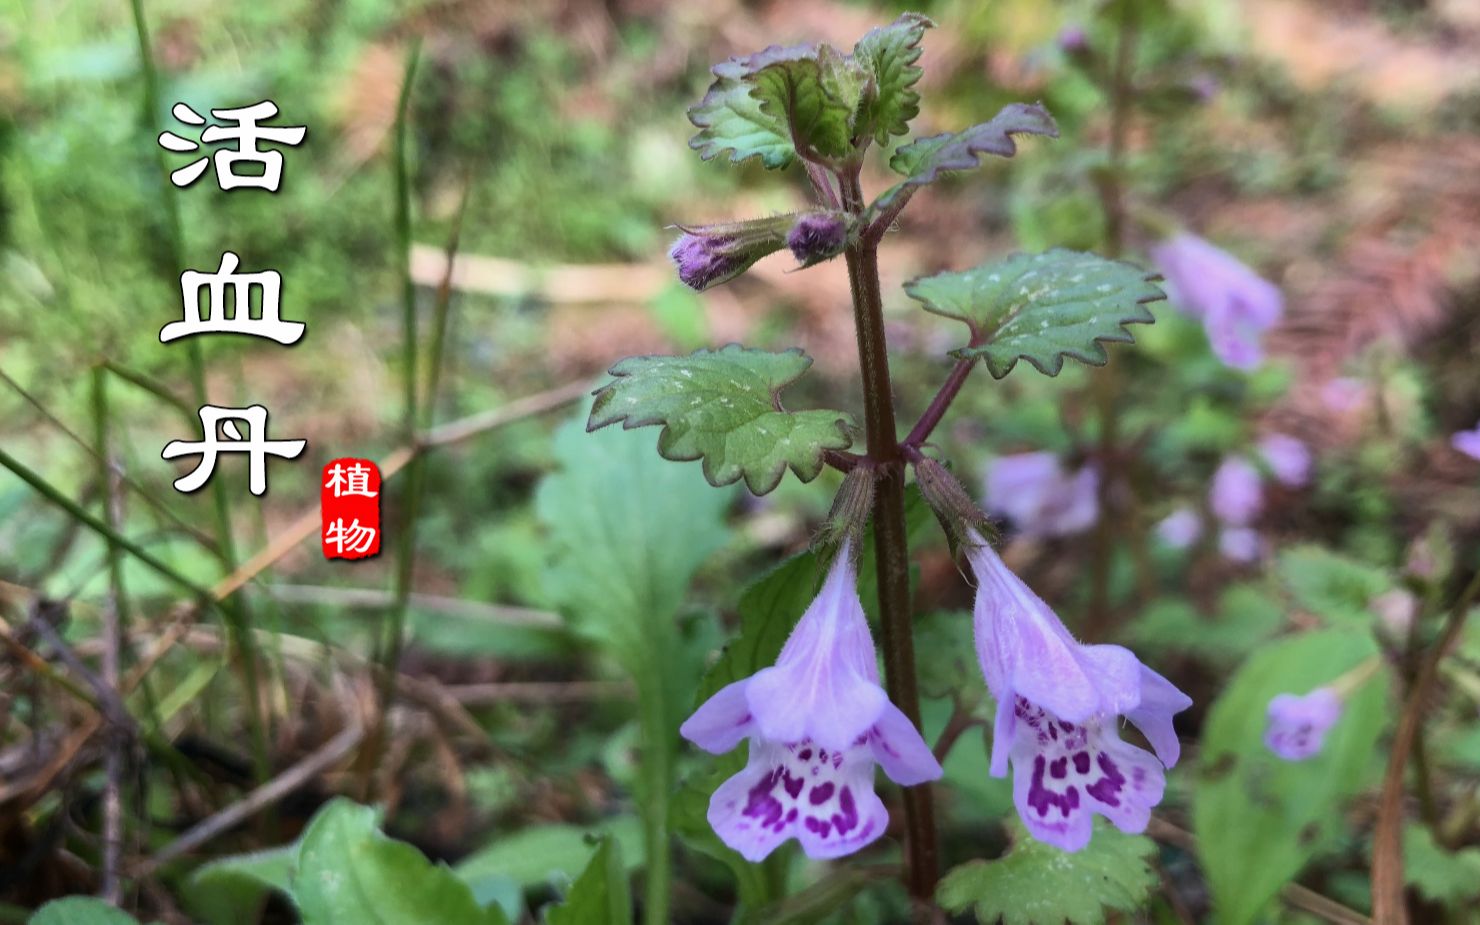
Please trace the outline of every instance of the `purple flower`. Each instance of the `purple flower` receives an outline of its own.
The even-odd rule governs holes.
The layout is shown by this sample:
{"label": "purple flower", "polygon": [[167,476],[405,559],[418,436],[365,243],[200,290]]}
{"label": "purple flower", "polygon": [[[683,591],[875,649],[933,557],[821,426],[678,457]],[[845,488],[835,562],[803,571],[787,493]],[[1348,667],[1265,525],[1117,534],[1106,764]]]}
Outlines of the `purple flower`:
{"label": "purple flower", "polygon": [[1296,488],[1303,486],[1308,482],[1312,464],[1312,455],[1307,445],[1297,438],[1283,433],[1270,433],[1259,442],[1260,453],[1272,471],[1276,480],[1289,487]]}
{"label": "purple flower", "polygon": [[[1031,835],[1070,852],[1083,848],[1091,838],[1093,813],[1103,815],[1124,832],[1142,832],[1165,789],[1164,769],[1174,766],[1181,752],[1171,717],[1192,705],[1188,697],[1121,646],[1079,644],[1049,608],[1004,563],[979,535],[970,534],[968,556],[979,585],[973,614],[977,650],[988,687],[998,703],[992,744],[991,773],[1001,778],[1012,764],[1014,803]],[[1115,727],[1122,716],[1138,727],[1153,747],[1155,755],[1121,741]]]}
{"label": "purple flower", "polygon": [[1280,320],[1283,310],[1283,298],[1279,289],[1232,256],[1201,238],[1184,231],[1151,248],[1151,254],[1185,312],[1202,320],[1214,353],[1228,366],[1245,370],[1256,368],[1263,361],[1262,334]]}
{"label": "purple flower", "polygon": [[1460,431],[1453,434],[1451,438],[1451,444],[1454,449],[1476,460],[1480,460],[1480,423],[1475,429],[1467,431]]}
{"label": "purple flower", "polygon": [[1088,38],[1085,30],[1082,26],[1076,24],[1066,26],[1058,33],[1056,41],[1060,49],[1067,54],[1079,54],[1088,50]]}
{"label": "purple flower", "polygon": [[910,786],[941,777],[941,767],[913,724],[890,702],[880,685],[875,650],[857,591],[849,543],[845,542],[815,599],[798,622],[774,665],[721,689],[695,711],[679,732],[707,752],[721,754],[750,739],[748,766],[718,787],[709,804],[708,821],[724,843],[752,862],[761,860],[788,838],[796,838],[809,858],[826,859],[854,853],[882,835],[889,817],[874,790],[874,767],[876,763],[899,785]]}
{"label": "purple flower", "polygon": [[1242,563],[1251,563],[1257,560],[1263,551],[1263,541],[1257,532],[1250,527],[1236,526],[1228,526],[1221,530],[1219,536],[1219,550],[1224,557],[1232,561]]}
{"label": "purple flower", "polygon": [[811,266],[837,256],[845,249],[848,236],[848,226],[845,218],[841,213],[829,212],[803,214],[787,234],[786,244],[802,267]]}
{"label": "purple flower", "polygon": [[1041,538],[1070,535],[1084,531],[1096,522],[1098,515],[1098,471],[1088,465],[1071,474],[1065,471],[1058,458],[1051,452],[1030,452],[999,457],[992,461],[987,473],[985,489],[987,506],[990,513],[1010,519],[1022,535]]}
{"label": "purple flower", "polygon": [[1340,717],[1343,705],[1341,698],[1331,687],[1320,687],[1303,696],[1281,694],[1273,697],[1268,706],[1268,724],[1264,739],[1266,746],[1277,756],[1287,761],[1303,761],[1318,754],[1324,743],[1326,733]]}
{"label": "purple flower", "polygon": [[1203,526],[1201,517],[1191,507],[1183,506],[1175,510],[1160,521],[1155,528],[1157,536],[1166,546],[1176,549],[1184,549],[1195,543],[1201,537]]}
{"label": "purple flower", "polygon": [[668,254],[676,266],[681,281],[699,292],[734,278],[764,257],[779,250],[786,245],[787,233],[797,219],[793,214],[766,218],[692,227],[680,226],[684,233],[673,245]]}
{"label": "purple flower", "polygon": [[1224,524],[1235,526],[1247,526],[1260,513],[1263,503],[1263,491],[1259,472],[1248,460],[1237,456],[1225,457],[1214,475],[1210,492],[1210,505],[1213,512]]}

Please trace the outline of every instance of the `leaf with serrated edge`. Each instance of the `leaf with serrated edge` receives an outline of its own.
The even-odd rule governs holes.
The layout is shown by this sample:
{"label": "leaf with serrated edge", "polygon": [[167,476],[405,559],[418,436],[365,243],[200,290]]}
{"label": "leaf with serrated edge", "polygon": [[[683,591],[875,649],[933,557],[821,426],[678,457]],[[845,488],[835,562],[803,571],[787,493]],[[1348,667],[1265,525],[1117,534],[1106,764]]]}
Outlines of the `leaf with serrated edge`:
{"label": "leaf with serrated edge", "polygon": [[[794,160],[796,153],[782,112],[763,110],[761,100],[751,94],[754,88],[751,77],[754,72],[753,60],[760,55],[733,58],[714,66],[711,72],[716,78],[701,101],[689,110],[689,120],[701,130],[690,140],[690,147],[698,151],[702,159],[708,160],[728,152],[733,164],[758,156],[767,169],[785,168]],[[788,50],[775,48],[761,54]]]}
{"label": "leaf with serrated edge", "polygon": [[842,159],[851,152],[851,126],[861,87],[861,80],[853,65],[828,46],[802,46],[790,48],[772,48],[750,57],[752,96],[759,101],[761,111],[788,127],[798,154],[809,159]]}
{"label": "leaf with serrated edge", "polygon": [[662,424],[657,447],[662,457],[677,461],[702,460],[704,475],[716,487],[743,479],[751,492],[760,496],[774,489],[789,466],[804,483],[822,471],[824,450],[845,450],[852,442],[853,419],[844,412],[822,410],[790,412],[779,409],[778,394],[803,374],[813,361],[798,349],[775,353],[732,344],[717,351],[702,350],[688,356],[644,356],[625,359],[609,370],[615,380],[598,390],[588,423],[588,432],[621,420],[625,429]]}
{"label": "leaf with serrated edge", "polygon": [[887,211],[908,188],[935,182],[943,172],[973,169],[978,166],[980,156],[986,154],[1011,158],[1017,151],[1014,134],[1033,134],[1056,138],[1059,132],[1054,121],[1042,105],[1015,103],[1005,107],[991,120],[955,133],[946,133],[919,139],[898,149],[891,158],[890,167],[907,178],[882,194],[871,208],[874,213]]}
{"label": "leaf with serrated edge", "polygon": [[1152,281],[1159,278],[1128,263],[1061,248],[1038,255],[1021,254],[967,271],[949,272],[907,282],[904,290],[933,313],[965,322],[971,330],[971,345],[953,352],[960,358],[982,357],[994,378],[1002,378],[1012,370],[1018,359],[1025,359],[1045,375],[1056,376],[1061,369],[1065,355],[1092,365],[1103,365],[1108,358],[1102,342],[1134,342],[1122,325],[1155,321],[1145,304],[1166,297]]}
{"label": "leaf with serrated edge", "polygon": [[902,135],[908,131],[908,123],[918,114],[920,96],[913,88],[924,72],[916,64],[922,52],[919,44],[926,29],[935,26],[929,18],[917,13],[904,13],[892,24],[871,30],[855,46],[853,56],[865,69],[871,78],[873,86],[863,97],[858,118],[859,134],[870,131],[880,145],[887,144],[891,135]]}
{"label": "leaf with serrated edge", "polygon": [[1158,879],[1147,860],[1155,851],[1155,843],[1145,837],[1127,835],[1099,821],[1089,846],[1073,854],[1031,839],[1016,820],[1011,823],[1015,843],[1009,853],[994,861],[971,861],[949,872],[939,885],[936,900],[949,911],[960,914],[972,909],[982,925],[1102,925],[1107,909],[1130,913],[1142,907]]}

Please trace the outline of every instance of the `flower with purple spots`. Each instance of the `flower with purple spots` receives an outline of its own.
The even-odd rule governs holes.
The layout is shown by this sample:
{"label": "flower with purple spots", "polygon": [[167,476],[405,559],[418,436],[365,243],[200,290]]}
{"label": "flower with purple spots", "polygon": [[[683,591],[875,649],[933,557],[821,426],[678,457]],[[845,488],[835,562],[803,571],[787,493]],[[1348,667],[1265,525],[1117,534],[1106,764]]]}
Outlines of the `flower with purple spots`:
{"label": "flower with purple spots", "polygon": [[1151,254],[1184,311],[1202,320],[1214,353],[1229,367],[1246,370],[1256,368],[1263,361],[1262,334],[1278,322],[1283,313],[1283,298],[1279,289],[1231,255],[1196,235],[1182,232],[1151,248]]}
{"label": "flower with purple spots", "polygon": [[1480,423],[1475,429],[1456,432],[1451,437],[1451,444],[1454,449],[1476,460],[1480,460]]}
{"label": "flower with purple spots", "polygon": [[1322,749],[1327,731],[1339,720],[1344,702],[1333,687],[1319,687],[1304,696],[1281,694],[1272,698],[1268,706],[1268,724],[1264,739],[1266,746],[1281,759],[1293,762],[1303,761],[1315,756]]}
{"label": "flower with purple spots", "polygon": [[1246,459],[1236,456],[1225,457],[1214,475],[1209,498],[1211,509],[1220,521],[1231,526],[1248,526],[1263,509],[1263,491],[1260,474],[1255,466]]}
{"label": "flower with purple spots", "polygon": [[1268,465],[1276,480],[1288,487],[1297,488],[1304,486],[1309,480],[1312,464],[1312,456],[1309,447],[1296,437],[1281,433],[1270,433],[1259,442],[1259,452]]}
{"label": "flower with purple spots", "polygon": [[[1103,815],[1124,832],[1141,833],[1165,788],[1164,769],[1174,766],[1181,752],[1171,718],[1191,705],[1191,699],[1121,646],[1079,644],[1049,607],[1020,580],[980,536],[972,534],[968,556],[978,582],[974,614],[976,646],[988,688],[997,700],[990,773],[1001,778],[1012,768],[1014,803],[1030,835],[1068,851],[1078,851],[1091,839],[1093,814]],[[1122,715],[1142,731],[1155,754],[1121,741],[1116,726]]]}
{"label": "flower with purple spots", "polygon": [[1087,465],[1072,473],[1067,471],[1057,456],[1050,452],[1029,452],[998,457],[991,462],[986,475],[986,504],[990,514],[1008,518],[1023,536],[1041,538],[1071,535],[1089,529],[1098,520],[1098,471]]}
{"label": "flower with purple spots", "polygon": [[818,594],[792,631],[775,665],[721,689],[697,709],[680,729],[683,736],[714,755],[729,751],[745,739],[750,739],[748,766],[721,785],[711,797],[707,820],[722,840],[748,860],[760,861],[787,839],[796,838],[809,858],[826,859],[851,854],[883,835],[889,816],[874,789],[875,763],[897,784],[911,786],[941,777],[941,767],[913,724],[887,697],[880,685],[876,653],[856,587],[856,571],[845,541]]}

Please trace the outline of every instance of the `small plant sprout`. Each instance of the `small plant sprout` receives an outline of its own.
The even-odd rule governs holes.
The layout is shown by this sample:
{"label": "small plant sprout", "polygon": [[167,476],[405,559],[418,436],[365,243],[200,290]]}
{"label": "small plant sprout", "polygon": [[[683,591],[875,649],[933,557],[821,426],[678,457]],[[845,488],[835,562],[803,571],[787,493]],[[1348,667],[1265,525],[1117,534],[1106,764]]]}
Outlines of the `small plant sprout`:
{"label": "small plant sprout", "polygon": [[[918,191],[951,175],[1017,154],[1020,138],[1057,138],[1057,124],[1041,105],[1018,101],[977,125],[913,139],[894,148],[887,161],[897,178],[870,196],[861,173],[870,149],[907,133],[919,110],[920,44],[932,21],[909,12],[843,51],[824,44],[769,48],[717,64],[709,90],[688,115],[698,130],[690,145],[703,157],[804,170],[814,200],[795,214],[683,228],[671,252],[680,280],[699,291],[732,280],[766,255],[787,248],[803,268],[843,255],[851,289],[863,391],[861,420],[844,410],[795,410],[781,394],[812,365],[803,353],[731,345],[686,356],[634,356],[611,367],[612,381],[598,389],[587,428],[659,426],[658,452],[670,460],[697,460],[715,486],[741,481],[755,494],[770,492],[789,471],[808,482],[828,467],[849,473],[815,553],[833,555],[825,582],[774,661],[758,659],[731,674],[682,726],[683,737],[720,755],[748,740],[749,762],[711,793],[707,820],[724,843],[755,862],[792,838],[813,858],[841,858],[890,835],[903,841],[905,882],[920,915],[930,917],[938,878],[938,849],[930,782],[942,769],[921,737],[904,501],[909,472],[954,542],[966,546],[977,578],[976,630],[982,666],[998,704],[992,766],[997,775],[1014,763],[1017,804],[1030,834],[1068,851],[1085,848],[1097,813],[1129,833],[1143,830],[1179,752],[1171,717],[1191,702],[1123,647],[1081,645],[986,545],[988,517],[944,465],[922,450],[978,365],[999,380],[1023,364],[1055,377],[1069,358],[1097,367],[1107,362],[1106,344],[1132,342],[1126,326],[1154,321],[1147,304],[1165,298],[1153,274],[1127,262],[1064,249],[1025,253],[908,281],[903,290],[926,311],[961,324],[949,372],[906,435],[899,438],[878,268],[878,247]],[[1000,459],[1012,504],[1002,505],[1024,529],[1057,535],[1084,530],[1097,519],[1096,469],[1066,472],[1052,455]],[[851,558],[871,529],[884,669],[882,684]],[[873,787],[876,763],[903,789],[898,829]],[[1120,741],[1113,726],[1124,715],[1151,740],[1156,756]],[[1213,312],[1234,324],[1240,337],[1252,316],[1233,307]]]}

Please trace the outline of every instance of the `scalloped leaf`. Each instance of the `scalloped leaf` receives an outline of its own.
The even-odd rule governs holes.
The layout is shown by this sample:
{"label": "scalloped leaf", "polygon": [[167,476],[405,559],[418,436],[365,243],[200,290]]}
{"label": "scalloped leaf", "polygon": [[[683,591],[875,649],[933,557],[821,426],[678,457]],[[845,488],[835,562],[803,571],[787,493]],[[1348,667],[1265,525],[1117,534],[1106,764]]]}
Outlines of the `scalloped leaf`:
{"label": "scalloped leaf", "polygon": [[767,169],[785,168],[795,159],[796,154],[783,116],[776,112],[763,110],[760,99],[752,95],[752,56],[732,58],[713,67],[710,71],[716,78],[701,101],[688,111],[689,120],[700,130],[689,142],[705,161],[728,152],[731,163],[739,163],[756,156]]}
{"label": "scalloped leaf", "polygon": [[890,167],[907,178],[882,194],[872,207],[875,212],[886,210],[909,188],[934,183],[943,172],[976,169],[982,155],[990,154],[1008,158],[1017,152],[1014,134],[1033,134],[1054,138],[1058,137],[1057,125],[1046,109],[1037,104],[1014,103],[1005,107],[991,120],[960,131],[921,138],[898,149],[890,159]]}
{"label": "scalloped leaf", "polygon": [[774,48],[753,56],[752,95],[759,100],[762,112],[773,115],[788,127],[798,154],[810,160],[846,158],[850,153],[853,121],[866,76],[851,59],[845,58],[829,46],[778,49]]}
{"label": "scalloped leaf", "polygon": [[1020,254],[966,271],[948,272],[907,282],[905,291],[933,313],[965,322],[971,330],[971,344],[952,353],[961,358],[982,357],[994,379],[1005,377],[1022,358],[1049,377],[1059,374],[1065,355],[1094,366],[1108,361],[1103,342],[1134,342],[1124,325],[1155,321],[1146,304],[1166,297],[1153,281],[1160,278],[1128,263],[1058,248],[1040,254]]}
{"label": "scalloped leaf", "polygon": [[852,124],[868,75],[860,65],[827,45],[773,46],[752,55],[733,58],[712,68],[715,79],[703,99],[689,111],[689,119],[700,130],[689,143],[706,160],[728,152],[733,164],[758,156],[765,167],[772,169],[788,166],[799,153],[812,159],[839,159],[851,153]]}
{"label": "scalloped leaf", "polygon": [[1032,839],[1015,819],[1009,824],[1015,840],[1008,854],[994,861],[972,861],[955,868],[941,881],[936,898],[948,911],[960,914],[972,909],[982,925],[1100,925],[1106,921],[1106,909],[1130,913],[1141,908],[1158,880],[1148,861],[1156,844],[1146,837],[1126,835],[1098,821],[1091,843],[1083,850],[1072,854]]}
{"label": "scalloped leaf", "polygon": [[919,45],[927,28],[934,27],[934,22],[924,15],[906,12],[891,24],[873,29],[856,44],[853,56],[872,80],[861,99],[856,128],[859,135],[872,134],[880,145],[888,144],[890,136],[907,134],[909,122],[918,114],[920,96],[913,88],[924,72],[915,65],[923,52]]}
{"label": "scalloped leaf", "polygon": [[622,420],[625,429],[662,424],[657,446],[662,457],[677,461],[702,460],[704,475],[716,487],[743,479],[752,493],[762,495],[775,488],[788,467],[804,482],[816,477],[823,467],[823,451],[845,449],[852,444],[853,418],[844,412],[824,410],[789,412],[780,407],[778,394],[806,371],[813,361],[798,349],[777,353],[731,345],[717,351],[701,350],[689,356],[642,356],[625,359],[609,370],[615,380],[598,390],[588,423],[588,432]]}

